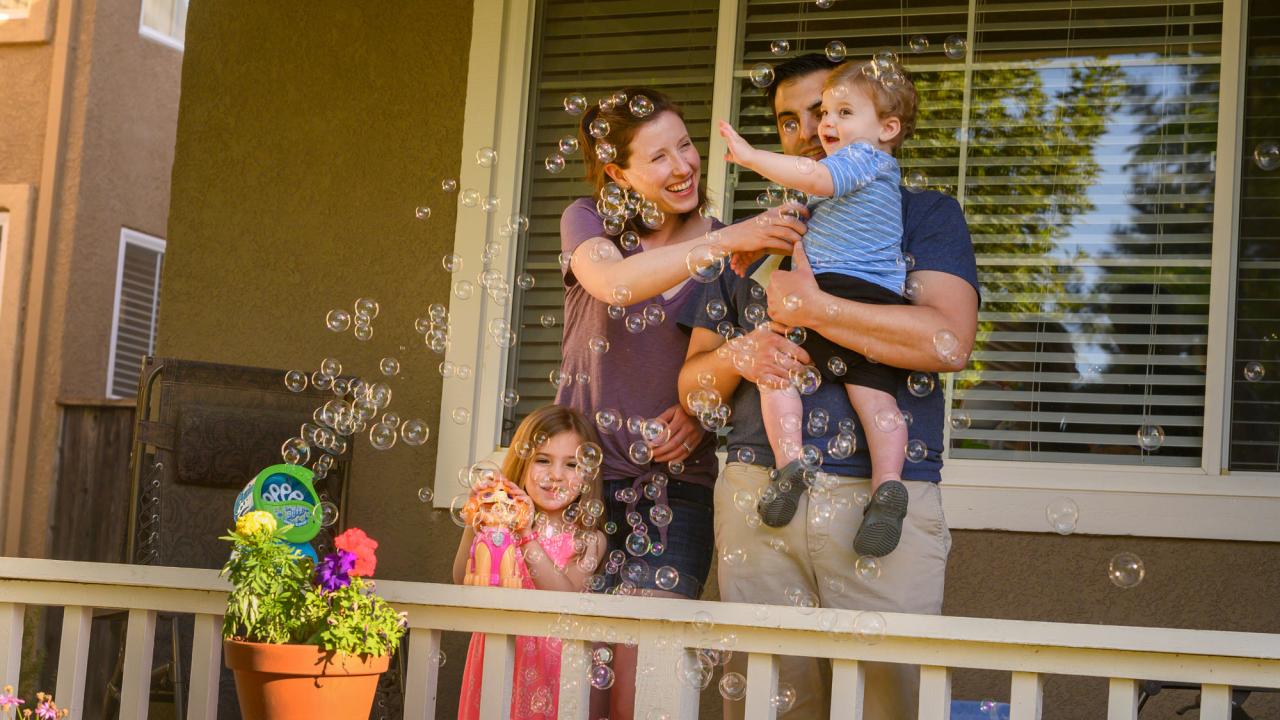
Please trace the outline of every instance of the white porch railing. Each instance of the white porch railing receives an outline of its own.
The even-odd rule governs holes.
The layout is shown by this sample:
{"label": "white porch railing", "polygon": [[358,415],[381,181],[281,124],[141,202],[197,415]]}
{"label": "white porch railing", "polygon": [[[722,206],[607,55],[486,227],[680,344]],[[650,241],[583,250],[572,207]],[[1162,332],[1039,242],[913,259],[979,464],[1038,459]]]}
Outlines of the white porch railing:
{"label": "white porch railing", "polygon": [[[639,644],[640,666],[659,668],[637,678],[637,717],[696,718],[699,691],[678,680],[673,669],[683,654],[690,663],[696,647],[713,647],[717,638],[735,634],[734,652],[747,654],[746,717],[773,718],[778,654],[832,658],[834,695],[832,705],[842,718],[862,718],[863,661],[921,664],[920,719],[948,720],[952,668],[981,668],[1012,672],[1012,720],[1036,720],[1041,717],[1043,675],[1060,674],[1110,678],[1107,720],[1132,720],[1137,717],[1139,679],[1151,679],[1203,685],[1201,719],[1229,720],[1231,686],[1280,688],[1280,635],[1051,623],[883,613],[884,637],[861,638],[851,630],[863,627],[856,612],[691,601],[467,587],[381,580],[378,592],[408,614],[411,630],[406,682],[405,719],[435,718],[437,657],[441,631],[487,632],[482,718],[504,718],[509,707],[515,635],[550,635],[553,624],[564,639],[565,667],[583,667],[592,641],[633,639]],[[95,607],[129,610],[121,718],[146,718],[156,612],[191,613],[196,617],[189,694],[188,719],[216,718],[221,645],[220,624],[228,586],[211,570],[0,558],[0,684],[18,679],[24,606],[56,606],[65,608],[55,697],[78,718],[83,704],[91,616]],[[587,719],[589,683],[566,672],[562,678],[560,718]]]}

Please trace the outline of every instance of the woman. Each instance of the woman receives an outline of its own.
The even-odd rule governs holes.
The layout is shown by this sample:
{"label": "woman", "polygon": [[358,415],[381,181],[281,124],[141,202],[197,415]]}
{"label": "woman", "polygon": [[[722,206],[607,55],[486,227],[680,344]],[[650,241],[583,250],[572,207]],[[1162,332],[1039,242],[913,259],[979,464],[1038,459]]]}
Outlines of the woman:
{"label": "woman", "polygon": [[[726,227],[699,214],[706,197],[700,182],[701,160],[687,132],[680,108],[665,95],[649,88],[626,88],[602,106],[591,107],[581,118],[579,140],[595,197],[578,199],[565,210],[561,223],[565,301],[562,376],[556,402],[579,410],[598,423],[604,452],[602,476],[610,550],[624,552],[625,564],[600,569],[610,587],[657,596],[696,598],[706,580],[713,554],[712,487],[717,475],[715,440],[680,406],[677,383],[688,345],[688,334],[676,322],[687,304],[702,296],[690,273],[696,270],[705,282],[724,266],[727,253],[765,250],[787,253],[804,232],[802,223],[774,209],[753,221]],[[634,698],[635,649],[619,645],[616,652],[612,718],[631,718]]]}

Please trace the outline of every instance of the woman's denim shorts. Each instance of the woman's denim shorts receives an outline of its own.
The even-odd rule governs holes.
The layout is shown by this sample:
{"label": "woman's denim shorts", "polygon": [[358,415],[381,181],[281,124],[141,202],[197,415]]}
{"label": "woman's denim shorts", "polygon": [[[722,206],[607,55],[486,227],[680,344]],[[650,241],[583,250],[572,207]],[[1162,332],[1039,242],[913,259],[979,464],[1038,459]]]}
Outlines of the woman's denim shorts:
{"label": "woman's denim shorts", "polygon": [[[665,487],[665,506],[670,508],[669,522],[663,528],[664,510],[653,511],[663,498],[655,490],[630,480],[604,482],[605,517],[609,551],[599,572],[605,577],[605,592],[634,592],[644,594],[643,590],[665,590],[696,600],[705,586],[714,555],[713,488],[671,479]],[[628,518],[630,512],[638,513],[642,525],[632,526]]]}

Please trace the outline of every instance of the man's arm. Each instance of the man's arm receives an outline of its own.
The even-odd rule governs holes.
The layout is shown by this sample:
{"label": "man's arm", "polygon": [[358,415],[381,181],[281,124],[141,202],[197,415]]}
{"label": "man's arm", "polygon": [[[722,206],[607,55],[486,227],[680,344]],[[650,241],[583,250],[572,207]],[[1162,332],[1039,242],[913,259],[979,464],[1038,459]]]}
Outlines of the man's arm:
{"label": "man's arm", "polygon": [[[963,369],[973,346],[977,325],[978,295],[972,286],[962,278],[940,271],[915,271],[909,276],[919,282],[919,290],[911,305],[891,306],[869,304],[841,299],[823,292],[818,287],[807,259],[802,251],[793,254],[793,270],[773,272],[768,289],[768,309],[770,317],[781,323],[809,328],[837,344],[891,366],[922,371],[951,372]],[[935,337],[944,329],[956,337],[956,349],[945,357],[935,346]],[[799,305],[784,301],[789,295],[799,299]]]}

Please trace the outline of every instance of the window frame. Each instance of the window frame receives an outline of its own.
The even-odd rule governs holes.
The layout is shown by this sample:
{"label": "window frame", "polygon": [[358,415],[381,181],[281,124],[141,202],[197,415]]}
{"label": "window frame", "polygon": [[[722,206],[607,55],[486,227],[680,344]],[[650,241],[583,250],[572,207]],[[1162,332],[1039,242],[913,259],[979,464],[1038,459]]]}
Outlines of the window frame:
{"label": "window frame", "polygon": [[181,15],[184,25],[189,9],[189,0],[142,0],[139,4],[139,35],[146,39],[171,48],[181,52],[185,52],[185,41],[180,41],[174,36],[172,27],[167,33],[147,25],[145,7],[148,2],[172,2],[175,9],[174,14],[176,19],[178,5],[185,6]]}
{"label": "window frame", "polygon": [[[30,270],[35,220],[36,192],[32,184],[0,185],[0,212],[5,218],[0,224],[0,509],[8,506],[10,498],[10,482],[19,373],[23,348],[22,335],[26,278]],[[11,517],[12,512],[0,511],[0,524],[4,524],[6,515]]]}
{"label": "window frame", "polygon": [[[1246,19],[1245,0],[1223,0],[1218,136],[1212,236],[1203,444],[1200,467],[1163,468],[1008,461],[947,459],[943,472],[944,506],[951,528],[1050,533],[1043,509],[1050,499],[1066,495],[1081,507],[1078,533],[1089,534],[1280,542],[1280,477],[1272,473],[1227,471],[1230,356],[1233,328],[1235,244],[1238,225]],[[517,163],[502,165],[487,179],[469,156],[480,146],[523,148],[525,116],[529,99],[534,0],[477,0],[473,22],[460,186],[486,189],[504,199],[519,197],[523,168]],[[470,380],[446,379],[442,397],[436,479],[435,506],[446,507],[458,490],[454,480],[458,467],[491,454],[500,438],[507,352],[487,341],[483,328],[495,312],[488,301],[451,308],[451,343],[446,358],[476,368]],[[741,66],[742,0],[721,0],[712,116],[727,117],[734,107],[733,96],[746,72]],[[478,235],[490,240],[502,214],[459,213],[453,250],[473,267],[481,267]],[[720,137],[712,135],[707,191],[723,216],[729,177]],[[506,247],[494,265],[514,280],[514,255]],[[471,421],[461,426],[451,420],[453,407],[472,407]],[[971,3],[966,71],[971,72],[975,6]]]}
{"label": "window frame", "polygon": [[[167,241],[129,228],[122,228],[118,249],[111,322],[111,327],[106,372],[105,396],[112,399],[119,399],[125,397],[114,393],[112,389],[114,381],[117,350],[124,265],[126,249],[130,244],[157,252],[163,257],[166,251]],[[153,315],[158,299],[160,278],[157,276],[153,292]],[[151,341],[154,347],[155,335],[154,320]]]}

